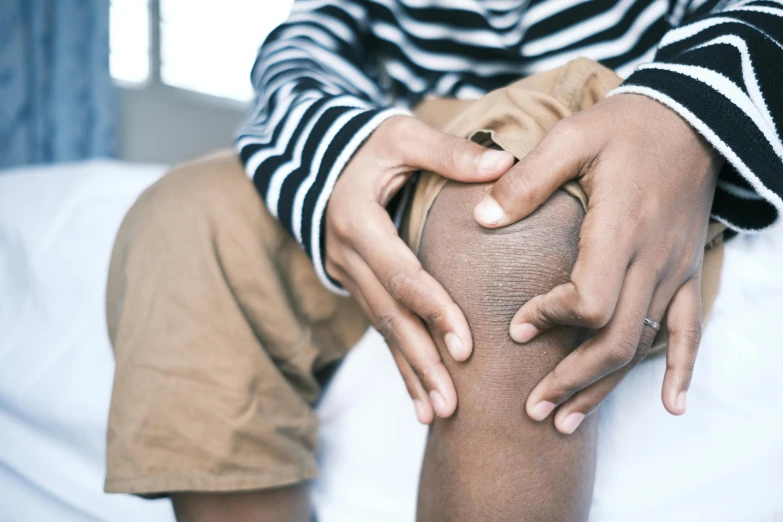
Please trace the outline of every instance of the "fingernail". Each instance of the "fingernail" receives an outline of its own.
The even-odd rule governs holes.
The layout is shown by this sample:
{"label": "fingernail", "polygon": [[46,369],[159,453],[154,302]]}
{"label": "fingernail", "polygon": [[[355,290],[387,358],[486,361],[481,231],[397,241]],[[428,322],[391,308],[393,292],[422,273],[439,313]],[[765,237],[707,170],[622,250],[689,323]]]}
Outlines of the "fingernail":
{"label": "fingernail", "polygon": [[509,153],[502,151],[497,151],[491,150],[485,152],[478,158],[477,165],[481,168],[485,170],[493,171],[505,164],[508,163]]}
{"label": "fingernail", "polygon": [[533,420],[537,421],[541,421],[545,419],[554,409],[556,405],[553,403],[546,401],[541,401],[534,405],[529,411],[529,415]]}
{"label": "fingernail", "polygon": [[684,413],[686,408],[686,391],[681,391],[678,395],[676,401],[676,408],[680,413]]}
{"label": "fingernail", "polygon": [[455,334],[450,332],[445,335],[444,338],[445,343],[450,353],[454,359],[460,361],[465,359],[467,355],[465,345],[461,338]]}
{"label": "fingernail", "polygon": [[418,421],[423,424],[426,424],[426,420],[425,416],[426,412],[425,407],[422,401],[418,399],[414,399],[413,401],[416,414]]}
{"label": "fingernail", "polygon": [[523,324],[512,325],[510,329],[510,335],[513,340],[518,343],[526,343],[536,337],[540,332],[540,330],[531,324],[527,323],[521,323]]}
{"label": "fingernail", "polygon": [[433,390],[429,393],[435,412],[440,416],[439,410],[441,411],[445,410],[446,402],[442,395],[438,392]]}
{"label": "fingernail", "polygon": [[497,225],[506,219],[506,215],[504,211],[495,200],[495,199],[488,195],[478,204],[475,210],[475,216],[478,221],[486,225]]}
{"label": "fingernail", "polygon": [[564,432],[567,434],[572,434],[578,427],[586,416],[581,413],[575,412],[566,416],[561,425],[562,432]]}

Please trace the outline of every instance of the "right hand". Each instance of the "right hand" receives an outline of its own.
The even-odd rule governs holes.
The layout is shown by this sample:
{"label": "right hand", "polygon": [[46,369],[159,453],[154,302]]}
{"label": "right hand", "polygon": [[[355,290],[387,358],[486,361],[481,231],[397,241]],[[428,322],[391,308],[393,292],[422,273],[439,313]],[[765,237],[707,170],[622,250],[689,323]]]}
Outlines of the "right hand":
{"label": "right hand", "polygon": [[456,361],[465,361],[472,353],[472,337],[463,313],[437,281],[424,271],[418,259],[401,239],[385,207],[413,173],[420,170],[433,171],[447,178],[464,182],[484,182],[497,179],[513,166],[514,158],[510,153],[490,150],[467,140],[440,132],[413,117],[395,116],[383,122],[359,149],[338,178],[327,207],[325,219],[326,269],[329,275],[347,289],[359,303],[373,324],[386,339],[412,398],[419,422],[430,424],[435,416],[448,417],[455,411],[457,403],[456,390],[434,343],[444,345]]}

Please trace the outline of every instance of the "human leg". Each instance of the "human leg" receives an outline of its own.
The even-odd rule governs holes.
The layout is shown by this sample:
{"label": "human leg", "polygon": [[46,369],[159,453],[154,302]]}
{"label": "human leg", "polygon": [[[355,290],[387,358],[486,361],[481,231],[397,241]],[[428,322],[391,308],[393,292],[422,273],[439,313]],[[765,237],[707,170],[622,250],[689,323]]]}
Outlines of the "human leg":
{"label": "human leg", "polygon": [[550,420],[537,424],[524,413],[527,395],[543,376],[584,339],[587,332],[576,328],[557,328],[524,345],[517,344],[507,335],[510,319],[523,302],[567,280],[577,253],[579,227],[584,213],[580,201],[561,191],[529,218],[507,228],[490,231],[477,226],[471,211],[484,194],[484,186],[467,186],[448,182],[436,200],[426,222],[419,255],[425,267],[446,289],[465,314],[473,334],[474,352],[469,360],[459,364],[444,356],[444,361],[456,384],[459,405],[453,418],[435,420],[429,436],[419,492],[418,517],[421,521],[524,520],[572,521],[586,519],[591,496],[595,456],[595,420],[587,419],[571,437],[556,432]]}
{"label": "human leg", "polygon": [[231,509],[222,520],[307,520],[306,484],[317,472],[314,456],[317,422],[313,406],[320,392],[322,376],[358,339],[368,325],[355,302],[332,295],[321,286],[307,256],[267,212],[234,154],[230,152],[177,167],[144,193],[129,212],[116,238],[107,288],[107,320],[117,363],[108,430],[107,491],[153,496],[172,495],[178,515],[189,521],[209,520],[215,509]]}

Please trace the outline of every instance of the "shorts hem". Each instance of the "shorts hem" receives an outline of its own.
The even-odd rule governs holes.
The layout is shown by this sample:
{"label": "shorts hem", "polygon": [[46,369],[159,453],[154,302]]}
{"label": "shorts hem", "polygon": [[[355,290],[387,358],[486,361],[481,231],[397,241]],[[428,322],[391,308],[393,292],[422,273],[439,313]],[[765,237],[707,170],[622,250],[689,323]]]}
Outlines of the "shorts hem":
{"label": "shorts hem", "polygon": [[131,478],[107,478],[104,485],[104,492],[109,493],[118,493],[131,494],[151,498],[163,497],[176,492],[233,492],[269,489],[293,485],[316,478],[318,470],[312,469],[302,471],[231,475],[172,475],[150,476]]}

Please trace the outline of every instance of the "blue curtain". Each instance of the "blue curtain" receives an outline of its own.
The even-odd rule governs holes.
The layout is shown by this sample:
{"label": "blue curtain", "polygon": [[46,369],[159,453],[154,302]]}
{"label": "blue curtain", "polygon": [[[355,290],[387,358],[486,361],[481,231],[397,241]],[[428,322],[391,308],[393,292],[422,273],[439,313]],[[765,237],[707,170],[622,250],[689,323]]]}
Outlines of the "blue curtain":
{"label": "blue curtain", "polygon": [[109,0],[0,0],[0,168],[16,165],[68,161],[100,156],[113,156],[115,151],[117,112],[116,94],[109,72]]}

